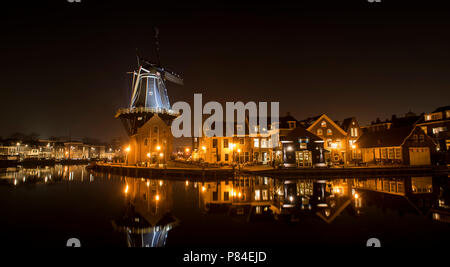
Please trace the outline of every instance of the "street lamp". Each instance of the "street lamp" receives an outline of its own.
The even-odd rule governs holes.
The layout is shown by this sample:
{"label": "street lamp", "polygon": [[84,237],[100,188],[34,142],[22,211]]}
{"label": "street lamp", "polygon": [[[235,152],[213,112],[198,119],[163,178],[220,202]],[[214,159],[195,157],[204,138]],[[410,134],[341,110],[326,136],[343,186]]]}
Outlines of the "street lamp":
{"label": "street lamp", "polygon": [[126,156],[126,165],[128,165],[128,155],[131,149],[130,145],[125,148]]}
{"label": "street lamp", "polygon": [[202,146],[202,148],[204,155],[204,163],[206,160],[206,146]]}

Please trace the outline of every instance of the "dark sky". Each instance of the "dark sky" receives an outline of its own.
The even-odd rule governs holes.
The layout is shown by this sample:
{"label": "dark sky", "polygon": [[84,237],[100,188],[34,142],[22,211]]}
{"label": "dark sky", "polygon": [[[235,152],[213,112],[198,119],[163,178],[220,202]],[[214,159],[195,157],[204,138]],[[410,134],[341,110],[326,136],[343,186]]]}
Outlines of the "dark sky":
{"label": "dark sky", "polygon": [[203,93],[205,101],[280,101],[281,115],[289,111],[299,119],[325,113],[337,121],[355,115],[364,125],[377,118],[385,119],[394,114],[401,115],[411,110],[416,113],[429,112],[437,107],[450,104],[450,41],[448,8],[425,2],[396,1],[396,6],[386,0],[379,4],[371,4],[364,0],[323,2],[315,6],[309,1],[297,1],[293,4],[270,1],[251,2],[258,4],[211,1],[204,3],[193,1],[177,2],[100,1],[84,0],[80,3],[69,3],[65,0],[55,1],[34,1],[27,5],[17,0],[17,6],[1,6],[1,73],[0,136],[7,137],[14,132],[38,132],[43,137],[65,135],[97,138],[107,141],[113,137],[126,135],[119,120],[114,119],[115,110],[128,104],[130,92],[128,72],[136,67],[136,47],[145,56],[152,57],[152,26],[160,27],[161,63],[184,75],[185,87],[168,84],[170,101],[192,101],[194,93]]}

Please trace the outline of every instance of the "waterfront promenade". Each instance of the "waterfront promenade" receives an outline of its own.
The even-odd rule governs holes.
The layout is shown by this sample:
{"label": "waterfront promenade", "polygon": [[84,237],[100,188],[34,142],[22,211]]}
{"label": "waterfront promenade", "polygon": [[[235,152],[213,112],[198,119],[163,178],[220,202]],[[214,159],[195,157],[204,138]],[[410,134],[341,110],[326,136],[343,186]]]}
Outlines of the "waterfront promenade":
{"label": "waterfront promenade", "polygon": [[94,171],[104,172],[137,177],[177,178],[206,178],[211,179],[233,177],[237,175],[250,175],[265,176],[283,178],[314,177],[319,178],[337,176],[364,176],[403,175],[409,175],[443,173],[449,173],[448,167],[443,167],[439,168],[431,166],[417,166],[367,167],[326,168],[290,168],[276,169],[268,165],[246,166],[241,168],[237,167],[224,166],[220,167],[200,167],[197,165],[177,167],[170,164],[159,167],[155,166],[149,167],[145,167],[116,164],[98,163],[89,167]]}

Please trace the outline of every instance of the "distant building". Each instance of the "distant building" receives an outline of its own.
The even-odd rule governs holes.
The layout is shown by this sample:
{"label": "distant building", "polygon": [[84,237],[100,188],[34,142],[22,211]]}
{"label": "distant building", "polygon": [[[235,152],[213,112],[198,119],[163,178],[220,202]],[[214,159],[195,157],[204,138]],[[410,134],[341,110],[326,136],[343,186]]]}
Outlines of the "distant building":
{"label": "distant building", "polygon": [[447,106],[438,108],[431,113],[425,114],[417,124],[422,130],[436,141],[438,145],[439,151],[450,151],[450,106]]}
{"label": "distant building", "polygon": [[362,162],[368,163],[385,164],[419,165],[431,165],[431,154],[436,151],[436,145],[432,139],[419,127],[413,126],[408,126],[404,127],[394,127],[387,130],[381,130],[366,132],[356,141],[356,147],[360,150],[362,157]]}

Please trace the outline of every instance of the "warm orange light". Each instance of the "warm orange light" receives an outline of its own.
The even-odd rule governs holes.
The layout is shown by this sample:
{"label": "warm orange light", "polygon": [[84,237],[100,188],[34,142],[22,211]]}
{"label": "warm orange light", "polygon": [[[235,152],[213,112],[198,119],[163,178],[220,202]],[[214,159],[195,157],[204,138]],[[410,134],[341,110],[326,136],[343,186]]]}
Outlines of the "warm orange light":
{"label": "warm orange light", "polygon": [[158,145],[156,148],[157,151],[160,151],[161,150],[161,146]]}
{"label": "warm orange light", "polygon": [[356,192],[354,195],[355,200],[356,199],[360,198],[359,197],[359,196]]}
{"label": "warm orange light", "polygon": [[160,153],[159,156],[162,158],[164,155],[164,153]]}
{"label": "warm orange light", "polygon": [[186,148],[185,151],[187,153],[191,150],[188,148]]}
{"label": "warm orange light", "polygon": [[163,185],[163,181],[160,181],[159,184],[161,187]]}
{"label": "warm orange light", "polygon": [[204,146],[202,146],[202,150],[205,151],[206,151],[206,147]]}
{"label": "warm orange light", "polygon": [[147,153],[147,157],[150,158],[151,156],[151,154],[149,153]]}
{"label": "warm orange light", "polygon": [[156,195],[155,198],[156,201],[159,201],[160,200],[160,196],[158,195]]}
{"label": "warm orange light", "polygon": [[241,151],[241,149],[238,149],[237,152],[240,153]]}
{"label": "warm orange light", "polygon": [[129,189],[129,188],[128,184],[127,184],[124,191],[126,195],[128,193]]}
{"label": "warm orange light", "polygon": [[353,148],[351,149],[355,149],[356,147],[357,146],[353,144],[351,147]]}
{"label": "warm orange light", "polygon": [[147,185],[148,188],[150,184],[150,181],[147,181],[146,185]]}
{"label": "warm orange light", "polygon": [[131,149],[130,145],[125,148],[126,153],[129,153]]}
{"label": "warm orange light", "polygon": [[186,185],[187,187],[189,185],[189,181],[187,179],[185,183]]}
{"label": "warm orange light", "polygon": [[202,186],[202,190],[203,192],[206,191],[206,187],[204,186]]}
{"label": "warm orange light", "polygon": [[239,199],[240,198],[241,198],[242,195],[240,191],[238,194]]}

